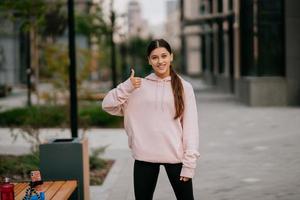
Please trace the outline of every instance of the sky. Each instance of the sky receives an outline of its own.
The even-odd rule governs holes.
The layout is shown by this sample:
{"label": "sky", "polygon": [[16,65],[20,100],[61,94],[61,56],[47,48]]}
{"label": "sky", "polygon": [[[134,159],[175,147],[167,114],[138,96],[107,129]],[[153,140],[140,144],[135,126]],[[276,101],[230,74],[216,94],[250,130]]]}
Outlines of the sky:
{"label": "sky", "polygon": [[[150,25],[157,25],[161,24],[165,21],[166,15],[166,4],[167,0],[138,0],[139,4],[140,2],[142,13],[142,18],[146,20],[147,20]],[[121,13],[127,12],[128,4],[128,2],[131,0],[114,0],[114,7],[116,11],[116,12]]]}

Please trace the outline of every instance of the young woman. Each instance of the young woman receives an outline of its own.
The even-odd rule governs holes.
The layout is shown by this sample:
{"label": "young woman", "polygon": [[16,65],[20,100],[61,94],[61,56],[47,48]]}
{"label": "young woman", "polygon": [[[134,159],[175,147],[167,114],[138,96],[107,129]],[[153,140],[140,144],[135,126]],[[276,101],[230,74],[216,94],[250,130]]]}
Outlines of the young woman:
{"label": "young woman", "polygon": [[129,146],[132,151],[133,158],[135,159],[134,168],[134,190],[136,200],[152,200],[159,172],[160,164],[165,167],[168,177],[176,196],[180,200],[194,200],[193,193],[192,180],[196,166],[196,161],[199,156],[198,149],[199,138],[198,133],[198,120],[195,96],[191,84],[187,82],[177,75],[172,66],[173,56],[170,45],[163,39],[151,41],[147,49],[148,61],[152,67],[154,72],[144,78],[135,77],[132,69],[130,78],[113,89],[106,95],[102,103],[103,109],[113,115],[124,116],[124,124],[128,139]]}

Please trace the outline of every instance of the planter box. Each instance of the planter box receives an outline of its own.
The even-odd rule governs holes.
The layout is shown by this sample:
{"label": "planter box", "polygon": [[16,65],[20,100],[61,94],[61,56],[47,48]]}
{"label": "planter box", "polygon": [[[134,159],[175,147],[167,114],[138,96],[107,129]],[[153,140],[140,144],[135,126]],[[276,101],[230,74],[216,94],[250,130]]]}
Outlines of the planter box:
{"label": "planter box", "polygon": [[236,86],[236,94],[240,101],[250,106],[287,106],[287,85],[285,77],[242,77],[241,79],[236,81],[237,85]]}
{"label": "planter box", "polygon": [[47,181],[58,180],[78,180],[78,187],[70,199],[83,200],[89,200],[89,162],[88,143],[88,139],[83,139],[73,138],[71,139],[59,139],[53,140],[48,143],[40,145],[40,169],[42,174],[43,180]]}

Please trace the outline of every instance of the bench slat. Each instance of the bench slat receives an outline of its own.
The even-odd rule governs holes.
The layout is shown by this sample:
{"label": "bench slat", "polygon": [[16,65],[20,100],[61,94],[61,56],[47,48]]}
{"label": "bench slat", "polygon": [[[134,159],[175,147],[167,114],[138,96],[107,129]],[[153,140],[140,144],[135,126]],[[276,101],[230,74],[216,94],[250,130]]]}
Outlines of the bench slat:
{"label": "bench slat", "polygon": [[28,187],[28,183],[18,183],[20,184],[15,184],[14,189],[15,196],[17,196],[27,185]]}
{"label": "bench slat", "polygon": [[[28,188],[29,188],[29,184],[27,183],[19,183],[21,184],[17,184],[17,190],[15,190],[15,199],[18,200],[22,200],[25,195],[27,187]],[[40,186],[36,186],[39,187],[40,187],[40,190],[38,191],[44,191],[44,192],[54,183],[52,182],[44,182],[44,184]]]}
{"label": "bench slat", "polygon": [[42,191],[40,192],[45,192],[46,194],[46,191],[50,188],[53,183],[54,185],[54,182],[50,181],[46,181],[48,182],[45,182],[41,185],[37,186],[36,190],[39,192]]}
{"label": "bench slat", "polygon": [[45,199],[50,200],[57,192],[62,186],[64,183],[64,181],[55,181],[48,189],[45,195]]}
{"label": "bench slat", "polygon": [[21,189],[23,190],[19,190],[19,193],[15,196],[15,200],[22,200],[26,193],[26,189],[30,187],[29,186],[27,183],[26,186]]}
{"label": "bench slat", "polygon": [[[38,192],[41,191],[45,192],[45,198],[48,200],[54,199],[55,200],[68,200],[68,199],[76,189],[77,185],[77,181],[75,180],[70,180],[68,181],[49,181],[45,182],[41,185],[37,186],[36,189]],[[27,187],[28,189],[29,187],[29,183],[16,183],[15,186],[14,190],[15,196],[15,200],[22,200],[25,195]]]}
{"label": "bench slat", "polygon": [[71,180],[73,181],[66,181],[60,189],[55,195],[52,199],[53,200],[67,200],[71,195],[73,193],[77,186],[77,181]]}

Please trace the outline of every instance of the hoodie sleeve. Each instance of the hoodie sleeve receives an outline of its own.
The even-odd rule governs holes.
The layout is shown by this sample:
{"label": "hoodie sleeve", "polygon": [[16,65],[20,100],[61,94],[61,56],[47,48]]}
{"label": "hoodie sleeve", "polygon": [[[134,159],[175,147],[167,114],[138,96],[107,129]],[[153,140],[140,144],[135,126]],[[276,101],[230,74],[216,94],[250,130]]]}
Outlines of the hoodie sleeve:
{"label": "hoodie sleeve", "polygon": [[126,81],[120,84],[115,88],[109,91],[102,101],[102,109],[109,113],[110,114],[119,116],[123,116],[124,112],[123,113],[124,106],[130,95],[134,90],[134,87],[131,82],[130,79],[127,79]]}
{"label": "hoodie sleeve", "polygon": [[191,85],[190,84],[185,88],[184,95],[185,107],[182,120],[183,132],[183,144],[184,152],[183,159],[182,161],[183,165],[180,176],[191,178],[194,176],[194,171],[196,167],[196,165],[197,159],[200,155],[198,151],[199,140],[198,119],[197,109],[195,97],[193,89]]}

